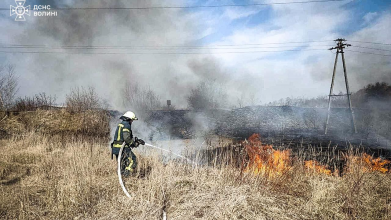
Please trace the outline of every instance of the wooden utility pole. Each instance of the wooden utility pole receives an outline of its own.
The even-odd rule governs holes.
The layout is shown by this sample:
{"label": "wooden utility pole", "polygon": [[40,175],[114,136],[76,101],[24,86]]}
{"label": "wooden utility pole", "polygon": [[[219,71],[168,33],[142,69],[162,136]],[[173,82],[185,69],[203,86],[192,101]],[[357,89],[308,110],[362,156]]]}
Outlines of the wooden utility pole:
{"label": "wooden utility pole", "polygon": [[[354,116],[354,112],[352,108],[351,101],[351,97],[350,99],[351,94],[350,92],[345,62],[344,53],[343,49],[352,45],[348,44],[343,43],[347,40],[339,38],[334,41],[337,43],[337,46],[329,49],[332,50],[337,49],[335,60],[332,78],[329,96],[328,106],[328,110],[325,128],[325,134],[327,134],[328,127],[330,115],[331,105],[331,98],[335,96],[347,96],[348,102],[351,118],[351,126],[354,133],[357,133]],[[346,94],[340,95],[334,95],[333,92],[334,83],[337,64],[338,60],[338,55],[341,54],[342,58],[345,82],[346,90]]]}

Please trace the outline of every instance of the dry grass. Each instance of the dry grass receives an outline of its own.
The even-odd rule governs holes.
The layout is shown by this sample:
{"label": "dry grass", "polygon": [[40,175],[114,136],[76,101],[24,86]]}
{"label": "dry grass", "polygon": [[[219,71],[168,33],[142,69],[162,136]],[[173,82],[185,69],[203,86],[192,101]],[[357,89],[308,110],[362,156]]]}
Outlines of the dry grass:
{"label": "dry grass", "polygon": [[40,110],[28,112],[17,112],[6,117],[3,111],[0,114],[4,120],[0,121],[0,131],[8,135],[17,135],[24,134],[27,132],[36,132],[42,134],[53,135],[58,134],[65,135],[90,135],[103,137],[107,137],[109,133],[109,129],[108,125],[110,119],[106,111],[88,110],[80,112],[71,112],[64,109],[58,110]]}
{"label": "dry grass", "polygon": [[209,167],[196,167],[172,161],[164,164],[155,155],[139,156],[139,171],[146,175],[128,179],[128,189],[134,197],[130,201],[124,194],[119,186],[116,174],[116,163],[110,159],[108,145],[97,142],[80,141],[71,139],[61,144],[50,138],[31,132],[22,139],[1,140],[0,167],[1,184],[0,219],[151,219],[161,219],[163,209],[166,209],[168,219],[336,219],[389,219],[391,215],[391,175],[374,172],[364,172],[358,168],[341,177],[323,175],[310,172],[304,168],[300,159],[295,161],[291,170],[283,175],[269,180],[261,176],[255,176],[250,173],[241,173],[239,169],[228,166],[219,168]]}

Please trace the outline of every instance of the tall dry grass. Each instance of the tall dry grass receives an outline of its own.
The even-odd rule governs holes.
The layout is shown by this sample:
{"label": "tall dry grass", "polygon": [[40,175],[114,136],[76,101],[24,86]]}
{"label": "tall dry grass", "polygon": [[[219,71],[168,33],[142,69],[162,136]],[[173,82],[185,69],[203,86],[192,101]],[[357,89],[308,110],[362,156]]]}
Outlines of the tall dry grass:
{"label": "tall dry grass", "polygon": [[110,120],[109,113],[103,110],[89,110],[77,112],[72,112],[65,109],[51,110],[39,110],[28,112],[17,112],[6,115],[5,112],[0,112],[0,116],[4,120],[0,120],[0,134],[0,138],[4,138],[1,136],[19,136],[29,132],[34,132],[47,135],[58,135],[85,136],[104,137],[108,137],[110,130],[108,125]]}
{"label": "tall dry grass", "polygon": [[119,186],[116,174],[116,163],[110,159],[108,146],[100,141],[83,141],[79,139],[69,139],[60,143],[56,139],[31,132],[23,138],[1,140],[0,163],[0,196],[0,218],[5,219],[155,219],[161,219],[163,210],[166,211],[168,219],[389,219],[391,215],[391,175],[374,172],[364,172],[359,165],[352,167],[351,171],[341,177],[324,175],[309,171],[303,165],[303,161],[299,158],[295,159],[290,170],[282,175],[274,178],[268,178],[248,172],[244,172],[229,164],[222,166],[196,167],[191,165],[173,161],[162,163],[157,154],[140,155],[140,150],[134,150],[139,157],[139,176],[127,178],[127,186],[134,199],[129,200],[123,193]]}

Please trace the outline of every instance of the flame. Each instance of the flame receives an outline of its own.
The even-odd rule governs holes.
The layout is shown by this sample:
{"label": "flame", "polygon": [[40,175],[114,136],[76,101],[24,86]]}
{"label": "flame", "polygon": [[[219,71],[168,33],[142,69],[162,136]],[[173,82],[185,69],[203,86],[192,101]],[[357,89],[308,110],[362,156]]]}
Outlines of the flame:
{"label": "flame", "polygon": [[[263,145],[258,134],[254,134],[249,137],[248,142],[244,144],[246,148],[249,157],[249,161],[243,172],[251,172],[257,175],[262,175],[271,178],[283,175],[284,173],[292,168],[292,161],[290,157],[290,150],[274,150],[272,145]],[[346,170],[350,173],[353,169],[353,167],[359,167],[365,172],[371,172],[378,171],[384,173],[389,172],[389,169],[385,166],[391,163],[391,161],[378,158],[375,159],[370,155],[363,153],[362,156],[347,156],[347,165]],[[325,166],[321,165],[316,161],[313,160],[304,161],[304,167],[309,171],[314,171],[314,173],[339,176],[339,170],[335,170],[334,173]]]}
{"label": "flame", "polygon": [[385,173],[389,171],[389,169],[385,167],[386,165],[391,163],[391,161],[387,160],[382,160],[384,159],[378,158],[374,159],[371,155],[364,153],[363,153],[361,157],[357,156],[354,156],[348,157],[348,171],[352,171],[352,167],[355,166],[359,166],[363,172],[371,172],[378,171],[382,173]]}
{"label": "flame", "polygon": [[330,169],[328,169],[324,166],[320,165],[317,161],[309,160],[304,162],[305,166],[308,170],[312,170],[316,172],[317,173],[329,175],[332,175],[332,173]]}
{"label": "flame", "polygon": [[249,162],[245,170],[245,172],[251,171],[255,174],[260,174],[269,177],[274,177],[279,176],[291,168],[290,163],[291,165],[290,156],[290,150],[284,150],[282,151],[278,150],[274,150],[271,145],[266,145],[262,146],[262,142],[260,140],[259,134],[254,134],[249,137],[248,143],[245,145],[249,158]]}

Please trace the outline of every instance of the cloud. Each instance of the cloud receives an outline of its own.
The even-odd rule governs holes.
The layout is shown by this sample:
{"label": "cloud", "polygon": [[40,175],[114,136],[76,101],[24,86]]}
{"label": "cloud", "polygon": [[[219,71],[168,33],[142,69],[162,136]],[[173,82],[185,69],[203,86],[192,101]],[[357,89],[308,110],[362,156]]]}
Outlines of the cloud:
{"label": "cloud", "polygon": [[[264,103],[286,97],[314,97],[328,94],[335,55],[327,49],[334,45],[333,39],[344,37],[349,40],[357,40],[375,42],[387,42],[390,35],[388,26],[391,26],[391,19],[388,13],[383,13],[369,25],[347,36],[338,33],[342,27],[351,21],[352,15],[351,11],[340,4],[328,5],[272,6],[272,15],[269,21],[253,27],[247,27],[236,30],[217,44],[260,44],[244,51],[258,50],[263,51],[277,50],[304,49],[300,52],[270,53],[265,52],[242,54],[228,54],[218,55],[217,59],[234,68],[245,70],[254,77],[251,83],[258,84],[259,97]],[[345,53],[351,89],[356,91],[369,83],[380,81],[391,83],[391,70],[389,58],[385,57],[349,52]],[[335,91],[345,91],[344,85],[342,67],[340,56],[338,67]],[[280,42],[305,42],[307,41],[326,41],[322,42],[288,44],[280,45],[271,43]],[[357,46],[362,44],[349,42]],[[266,48],[274,45],[276,48]],[[297,47],[303,45],[307,47]]]}
{"label": "cloud", "polygon": [[249,17],[251,15],[253,15],[259,12],[261,10],[258,8],[249,8],[243,7],[245,8],[227,8],[224,12],[222,16],[223,17],[225,17],[232,21],[233,20]]}
{"label": "cloud", "polygon": [[[385,12],[380,14],[376,20],[364,28],[347,37],[352,40],[352,46],[347,51],[347,52],[351,58],[346,60],[350,68],[352,82],[356,90],[364,86],[369,83],[373,83],[381,81],[384,82],[391,83],[391,60],[389,56],[384,56],[372,55],[371,53],[391,55],[391,53],[383,50],[387,50],[391,51],[391,46],[387,46],[379,44],[375,44],[361,43],[364,42],[376,42],[388,44],[391,43],[388,36],[391,36],[391,31],[389,27],[391,26],[391,12]],[[362,52],[363,53],[351,52],[349,53],[349,50]]]}
{"label": "cloud", "polygon": [[376,12],[370,12],[366,14],[363,16],[364,23],[363,25],[369,24],[371,22],[378,16],[378,13]]}
{"label": "cloud", "polygon": [[[253,27],[246,27],[236,30],[230,35],[225,37],[221,42],[215,44],[244,44],[257,45],[240,51],[262,51],[258,53],[232,54],[221,54],[215,56],[225,64],[237,70],[247,72],[251,79],[250,83],[257,85],[253,91],[259,95],[258,99],[262,101],[263,103],[291,96],[317,96],[327,94],[328,83],[323,84],[313,78],[312,71],[318,68],[313,68],[312,64],[322,60],[323,62],[332,61],[332,54],[326,50],[333,44],[332,40],[324,43],[288,44],[281,45],[272,43],[281,42],[293,42],[318,41],[334,39],[336,38],[334,31],[336,27],[344,23],[348,18],[348,13],[337,6],[321,11],[317,10],[310,6],[307,5],[303,6],[273,6],[271,19]],[[263,52],[266,51],[297,50],[296,49],[305,49],[301,52]],[[312,49],[324,49],[324,51],[312,51]]]}

